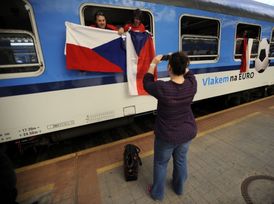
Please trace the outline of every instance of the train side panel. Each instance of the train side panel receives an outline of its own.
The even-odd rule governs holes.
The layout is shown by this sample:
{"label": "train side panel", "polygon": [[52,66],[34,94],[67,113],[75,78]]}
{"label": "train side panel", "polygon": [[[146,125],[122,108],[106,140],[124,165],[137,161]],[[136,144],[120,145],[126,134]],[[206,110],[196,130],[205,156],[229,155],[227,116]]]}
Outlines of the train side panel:
{"label": "train side panel", "polygon": [[[152,14],[155,46],[157,54],[167,54],[181,49],[181,20],[183,16],[203,17],[217,20],[220,24],[218,42],[218,59],[209,61],[191,62],[190,69],[194,72],[198,82],[198,90],[195,100],[199,100],[232,93],[257,87],[274,84],[274,62],[272,58],[269,67],[262,73],[258,73],[254,68],[254,60],[251,60],[251,69],[245,73],[240,73],[240,67],[241,61],[233,56],[235,47],[236,25],[240,23],[259,25],[261,29],[260,39],[265,38],[270,38],[273,27],[273,23],[199,10],[137,1],[79,1],[74,0],[70,1],[64,0],[59,1],[51,0],[42,2],[38,0],[31,0],[30,3],[32,7],[36,23],[39,40],[41,46],[45,69],[43,73],[38,76],[6,79],[0,79],[0,91],[1,95],[0,102],[0,142],[4,142],[66,129],[127,116],[151,111],[156,109],[156,100],[150,96],[130,96],[128,92],[126,72],[116,74],[110,73],[97,73],[67,70],[66,68],[64,51],[65,43],[65,20],[80,24],[81,8],[82,4],[97,5],[116,8],[129,9],[141,8],[147,10]],[[163,63],[158,66],[158,72],[160,79],[167,80],[167,64]]]}

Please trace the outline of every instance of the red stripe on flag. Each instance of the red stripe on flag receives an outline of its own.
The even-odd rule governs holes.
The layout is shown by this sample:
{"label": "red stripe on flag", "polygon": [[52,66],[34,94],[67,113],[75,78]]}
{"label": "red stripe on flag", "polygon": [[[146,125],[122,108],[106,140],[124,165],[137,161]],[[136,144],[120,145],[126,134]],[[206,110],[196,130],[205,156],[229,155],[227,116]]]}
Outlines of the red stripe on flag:
{"label": "red stripe on flag", "polygon": [[242,53],[241,62],[240,72],[243,73],[241,72],[246,72],[247,70],[247,49],[248,41],[247,37],[244,37],[243,42],[243,49]]}
{"label": "red stripe on flag", "polygon": [[70,69],[82,70],[86,71],[105,72],[123,72],[121,68],[107,60],[92,50],[92,49],[71,44],[66,44],[66,58],[67,68]]}
{"label": "red stripe on flag", "polygon": [[[137,68],[137,72],[136,81],[137,85],[138,95],[147,95],[148,93],[144,90],[143,85],[143,78],[145,74],[148,70],[151,62],[152,60],[155,56],[155,52],[153,44],[153,41],[151,37],[148,37],[148,38],[145,44],[141,50],[140,53],[138,60]],[[156,69],[155,68],[155,73],[157,73]],[[153,75],[155,76],[156,79],[157,77],[157,75]]]}

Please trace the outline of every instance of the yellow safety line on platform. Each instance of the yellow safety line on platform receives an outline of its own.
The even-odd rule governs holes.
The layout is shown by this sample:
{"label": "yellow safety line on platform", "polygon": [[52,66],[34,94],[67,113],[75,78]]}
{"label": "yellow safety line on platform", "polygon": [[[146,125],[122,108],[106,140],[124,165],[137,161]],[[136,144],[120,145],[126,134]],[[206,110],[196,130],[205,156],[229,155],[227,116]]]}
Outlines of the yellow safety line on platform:
{"label": "yellow safety line on platform", "polygon": [[216,128],[212,128],[209,130],[207,130],[202,132],[198,132],[197,137],[200,137],[212,132],[216,131],[223,128],[233,125],[247,119],[257,115],[261,113],[259,112],[256,112],[249,114],[245,116],[234,120],[230,122],[225,123],[221,125],[214,127]]}
{"label": "yellow safety line on platform", "polygon": [[83,150],[73,153],[62,156],[52,159],[36,163],[36,164],[31,165],[19,168],[15,170],[17,174],[18,173],[19,173],[32,169],[48,165],[61,161],[67,160],[70,159],[83,155],[93,152],[105,149],[106,148],[112,147],[112,146],[133,141],[146,137],[151,136],[154,134],[153,131],[150,131],[139,135],[128,138],[123,139],[118,141],[107,144],[100,145],[96,147],[93,147],[89,149],[85,150]]}
{"label": "yellow safety line on platform", "polygon": [[133,141],[137,140],[135,139],[140,139],[148,136],[152,136],[154,134],[153,131],[151,131],[141,134],[139,134],[139,135],[128,138],[122,139],[123,140],[118,140],[118,141],[107,144],[105,144],[95,147],[85,150],[84,150],[77,152],[77,155],[83,155],[100,150],[102,150],[106,148],[114,146],[119,144],[126,143]]}
{"label": "yellow safety line on platform", "polygon": [[67,155],[62,156],[52,159],[36,163],[37,164],[30,165],[16,169],[16,173],[21,173],[25,171],[40,167],[52,164],[57,162],[66,160],[76,157],[76,153],[72,153]]}
{"label": "yellow safety line on platform", "polygon": [[112,164],[105,166],[101,168],[96,169],[97,174],[100,174],[112,169],[116,168],[123,165],[123,162],[121,161],[113,163]]}
{"label": "yellow safety line on platform", "polygon": [[[25,202],[30,203],[26,201],[30,201],[30,199],[36,198],[38,199],[40,194],[42,196],[44,194],[53,190],[55,185],[53,184],[49,184],[41,187],[39,187],[31,191],[26,192],[18,195],[17,201],[21,203],[22,202],[24,201],[25,204]],[[35,201],[35,200],[31,202],[32,203],[36,202]]]}
{"label": "yellow safety line on platform", "polygon": [[[123,162],[121,161],[117,162],[116,162],[112,164],[104,166],[104,167],[96,169],[97,174],[101,174],[109,170],[119,167],[123,165]],[[140,154],[140,157],[143,158],[150,156],[154,154],[154,151],[153,150],[143,153]]]}
{"label": "yellow safety line on platform", "polygon": [[243,104],[233,107],[223,110],[213,113],[212,113],[208,115],[202,116],[196,119],[196,121],[203,120],[203,119],[211,117],[217,115],[233,110],[237,109],[253,104],[264,101],[269,99],[274,98],[274,94],[273,96],[271,96],[260,99],[253,101]]}

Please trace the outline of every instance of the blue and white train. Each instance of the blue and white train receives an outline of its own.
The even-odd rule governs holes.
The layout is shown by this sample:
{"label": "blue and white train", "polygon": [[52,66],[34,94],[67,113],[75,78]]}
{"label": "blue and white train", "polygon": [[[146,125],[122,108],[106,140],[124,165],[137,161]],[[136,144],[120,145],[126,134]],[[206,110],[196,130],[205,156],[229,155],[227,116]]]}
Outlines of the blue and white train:
{"label": "blue and white train", "polygon": [[[66,62],[64,52],[66,34],[65,29],[65,21],[85,25],[89,25],[94,22],[94,14],[98,11],[102,11],[107,16],[108,22],[114,25],[123,25],[129,21],[135,8],[140,8],[143,12],[143,25],[153,34],[156,54],[165,54],[183,49],[189,56],[191,60],[190,69],[195,73],[198,83],[198,90],[195,101],[238,92],[258,87],[274,86],[274,7],[263,4],[250,0],[241,0],[236,3],[230,0],[185,0],[181,1],[147,0],[139,1],[129,0],[7,0],[0,6],[0,143],[54,132],[125,117],[152,111],[156,109],[156,100],[150,96],[130,96],[128,92],[126,73],[100,73],[71,70],[66,69]],[[259,43],[264,37],[268,39],[270,47],[268,56],[262,56],[269,61],[269,66],[260,73],[254,69],[255,58],[259,56]],[[240,74],[240,70],[244,33],[253,40],[250,59],[250,69],[246,72]],[[162,63],[158,68],[158,75],[160,79],[167,78],[166,64]]]}

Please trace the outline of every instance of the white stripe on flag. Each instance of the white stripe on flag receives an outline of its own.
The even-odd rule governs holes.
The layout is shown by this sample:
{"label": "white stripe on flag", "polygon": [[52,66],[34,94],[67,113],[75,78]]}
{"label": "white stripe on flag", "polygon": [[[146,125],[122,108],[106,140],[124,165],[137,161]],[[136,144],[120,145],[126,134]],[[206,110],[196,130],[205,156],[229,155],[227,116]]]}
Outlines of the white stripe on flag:
{"label": "white stripe on flag", "polygon": [[138,95],[137,84],[136,78],[137,74],[137,69],[138,57],[133,44],[132,41],[130,34],[127,31],[126,35],[126,39],[127,61],[127,74],[129,93],[131,95]]}
{"label": "white stripe on flag", "polygon": [[[88,26],[80,25],[68,22],[65,22],[66,28],[66,43],[77,45],[78,45],[92,49],[108,42],[116,39],[122,37],[115,31],[109,30],[96,28]],[[89,31],[93,30],[92,31],[92,32]],[[113,35],[110,34],[112,33]]]}
{"label": "white stripe on flag", "polygon": [[250,59],[253,42],[253,39],[251,38],[248,39],[247,48],[247,52],[246,57],[247,55],[246,60],[246,72],[248,72],[250,67]]}

